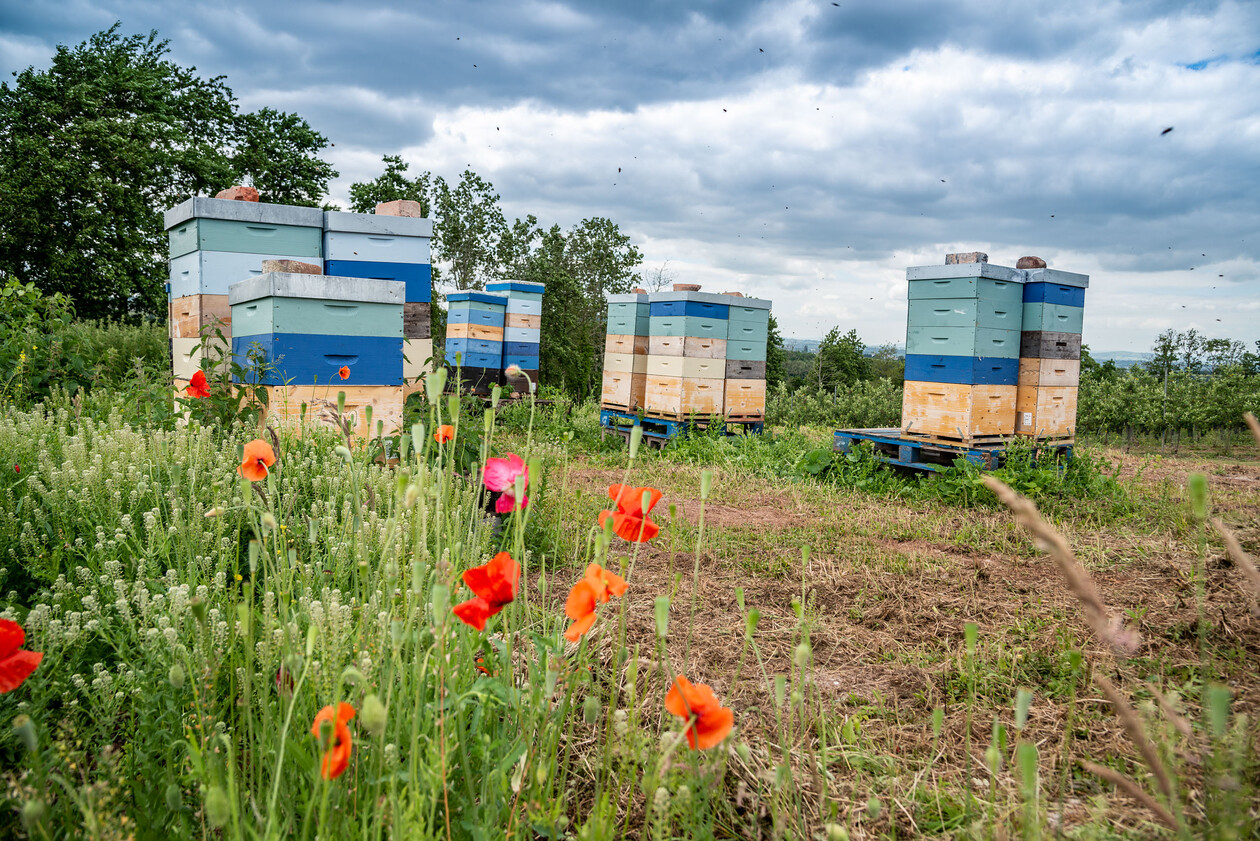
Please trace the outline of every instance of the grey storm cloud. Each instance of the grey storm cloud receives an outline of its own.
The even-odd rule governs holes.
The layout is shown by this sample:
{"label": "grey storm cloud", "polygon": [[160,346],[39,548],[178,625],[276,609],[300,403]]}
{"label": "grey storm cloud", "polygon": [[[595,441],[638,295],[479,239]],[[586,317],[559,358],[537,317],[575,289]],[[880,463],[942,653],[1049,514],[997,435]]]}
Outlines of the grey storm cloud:
{"label": "grey storm cloud", "polygon": [[45,63],[56,43],[74,44],[119,20],[125,33],[159,30],[176,60],[225,77],[245,106],[296,111],[337,144],[328,153],[342,174],[332,197],[343,202],[350,182],[379,174],[381,154],[401,153],[414,167],[454,178],[467,167],[492,180],[508,213],[566,226],[590,216],[609,216],[642,245],[648,265],[772,297],[786,332],[815,336],[832,324],[861,327],[876,342],[904,336],[904,266],[940,261],[945,250],[987,250],[1001,263],[1030,252],[1094,276],[1085,340],[1144,348],[1158,329],[1209,324],[1238,338],[1260,339],[1260,6],[1244,2],[1095,2],[1055,0],[1000,4],[982,0],[723,2],[505,2],[184,4],[137,0],[14,3],[0,0],[0,69]]}

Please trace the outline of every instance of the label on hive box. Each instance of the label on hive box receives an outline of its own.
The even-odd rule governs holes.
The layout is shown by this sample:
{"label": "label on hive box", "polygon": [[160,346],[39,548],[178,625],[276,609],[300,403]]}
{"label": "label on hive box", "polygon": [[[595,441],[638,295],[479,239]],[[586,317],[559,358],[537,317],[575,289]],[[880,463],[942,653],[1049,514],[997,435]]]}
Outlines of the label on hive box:
{"label": "label on hive box", "polygon": [[1028,427],[1032,425],[1032,412],[1023,412],[1022,426]]}

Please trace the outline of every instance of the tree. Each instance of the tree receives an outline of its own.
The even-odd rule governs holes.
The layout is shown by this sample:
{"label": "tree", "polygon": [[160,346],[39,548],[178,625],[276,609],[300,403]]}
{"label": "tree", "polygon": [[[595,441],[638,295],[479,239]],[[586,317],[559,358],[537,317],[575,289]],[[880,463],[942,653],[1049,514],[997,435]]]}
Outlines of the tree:
{"label": "tree", "polygon": [[768,326],[766,360],[766,376],[767,386],[772,388],[785,380],[786,374],[784,343],[775,316],[770,312]]}
{"label": "tree", "polygon": [[205,78],[166,59],[169,44],[153,33],[123,37],[117,24],[74,48],[59,46],[48,70],[25,69],[10,83],[0,83],[0,271],[34,284],[45,294],[61,292],[71,297],[80,316],[117,316],[136,311],[165,311],[166,248],[160,211],[190,196],[215,192],[247,177],[278,195],[316,202],[334,172],[315,156],[325,140],[299,118],[268,110],[240,118],[234,96],[222,77]]}
{"label": "tree", "polygon": [[409,166],[399,155],[384,155],[382,159],[385,166],[384,172],[371,182],[356,182],[350,186],[351,211],[357,213],[373,213],[377,204],[391,201],[404,200],[416,201],[421,205],[423,216],[430,217],[432,208],[433,180],[431,172],[425,171],[412,180],[405,176]]}
{"label": "tree", "polygon": [[897,345],[892,343],[886,343],[875,350],[873,354],[867,358],[867,365],[870,377],[878,379],[885,378],[899,384],[904,382],[905,360]]}
{"label": "tree", "polygon": [[460,290],[483,289],[487,280],[495,275],[500,240],[507,232],[506,220],[498,205],[499,195],[493,191],[493,185],[466,169],[453,190],[440,176],[434,183],[435,220],[433,243],[435,256],[448,264],[450,281]]}
{"label": "tree", "polygon": [[820,389],[830,390],[870,378],[869,363],[864,354],[865,345],[854,328],[842,336],[838,327],[833,327],[828,332],[820,344],[811,378]]}

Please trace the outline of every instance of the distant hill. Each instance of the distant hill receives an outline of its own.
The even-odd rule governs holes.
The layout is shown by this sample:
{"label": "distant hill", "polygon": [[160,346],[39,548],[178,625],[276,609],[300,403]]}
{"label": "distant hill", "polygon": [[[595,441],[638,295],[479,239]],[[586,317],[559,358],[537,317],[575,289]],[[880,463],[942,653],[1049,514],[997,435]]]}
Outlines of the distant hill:
{"label": "distant hill", "polygon": [[1124,368],[1150,361],[1154,358],[1154,354],[1149,352],[1113,351],[1091,351],[1091,356],[1097,361],[1101,363],[1111,360],[1117,367]]}
{"label": "distant hill", "polygon": [[816,353],[822,340],[801,339],[789,337],[784,337],[783,342],[784,350],[801,351],[811,353]]}

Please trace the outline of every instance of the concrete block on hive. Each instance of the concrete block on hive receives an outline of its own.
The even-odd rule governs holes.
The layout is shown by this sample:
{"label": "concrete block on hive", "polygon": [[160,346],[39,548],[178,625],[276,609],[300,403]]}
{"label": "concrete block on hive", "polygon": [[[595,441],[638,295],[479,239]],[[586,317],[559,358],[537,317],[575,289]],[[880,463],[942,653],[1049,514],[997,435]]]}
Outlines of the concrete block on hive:
{"label": "concrete block on hive", "polygon": [[976,385],[907,381],[904,385],[901,429],[904,433],[966,442],[974,439],[1008,436],[1014,434],[1016,393],[1016,385]]}
{"label": "concrete block on hive", "polygon": [[378,422],[383,422],[382,432],[387,436],[394,435],[402,431],[404,394],[401,386],[276,385],[267,387],[268,397],[268,415],[286,425],[301,429],[322,426],[337,428],[339,393],[345,393],[344,416],[351,425],[355,437],[369,439],[376,436]]}
{"label": "concrete block on hive", "polygon": [[945,261],[947,265],[953,265],[973,263],[987,263],[989,258],[987,254],[982,252],[968,252],[947,254]]}
{"label": "concrete block on hive", "polygon": [[259,193],[254,187],[237,185],[218,192],[215,197],[216,199],[252,202],[256,203],[259,202]]}
{"label": "concrete block on hive", "polygon": [[280,272],[319,275],[323,274],[323,265],[296,260],[284,259],[263,259],[261,263],[261,273],[274,272]]}
{"label": "concrete block on hive", "polygon": [[1074,386],[1019,386],[1016,400],[1016,433],[1037,438],[1069,438],[1075,436],[1078,395],[1078,388]]}
{"label": "concrete block on hive", "polygon": [[395,200],[387,202],[378,203],[375,208],[376,215],[416,218],[425,218],[422,205],[418,201],[410,200]]}
{"label": "concrete block on hive", "polygon": [[203,329],[211,332],[216,328],[222,332],[226,338],[231,338],[231,308],[226,294],[216,295],[208,295],[194,294],[171,299],[168,306],[169,337],[175,339],[192,339],[200,337]]}

